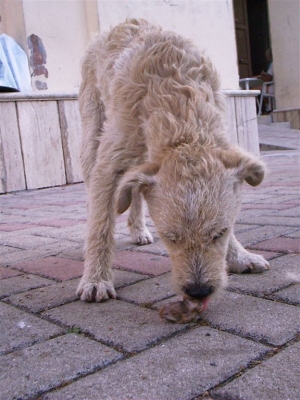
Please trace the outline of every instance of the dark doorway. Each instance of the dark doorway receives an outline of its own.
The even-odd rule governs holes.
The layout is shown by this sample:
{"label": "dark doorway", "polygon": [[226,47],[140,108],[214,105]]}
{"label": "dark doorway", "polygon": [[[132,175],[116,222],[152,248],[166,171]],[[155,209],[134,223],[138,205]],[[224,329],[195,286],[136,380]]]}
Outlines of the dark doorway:
{"label": "dark doorway", "polygon": [[235,25],[236,39],[238,58],[239,77],[244,78],[252,76],[252,72],[251,59],[249,31],[247,9],[247,0],[234,0],[234,11]]}
{"label": "dark doorway", "polygon": [[266,50],[271,47],[270,43],[269,26],[267,0],[234,0],[234,9],[236,36],[240,78],[244,78],[259,75],[262,70],[266,70],[268,63],[265,56]]}
{"label": "dark doorway", "polygon": [[250,43],[251,59],[252,71],[253,75],[259,75],[263,69],[266,71],[268,66],[268,62],[265,56],[266,50],[271,47],[270,45],[269,26],[267,0],[248,0],[247,3],[248,16],[248,20]]}

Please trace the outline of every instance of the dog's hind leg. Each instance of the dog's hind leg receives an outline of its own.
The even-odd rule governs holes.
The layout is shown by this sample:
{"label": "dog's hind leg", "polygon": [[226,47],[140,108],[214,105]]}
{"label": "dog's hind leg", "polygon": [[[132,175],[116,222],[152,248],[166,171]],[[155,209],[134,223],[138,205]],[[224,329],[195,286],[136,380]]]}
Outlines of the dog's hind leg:
{"label": "dog's hind leg", "polygon": [[135,244],[144,245],[149,244],[153,242],[153,238],[151,234],[145,224],[144,211],[144,206],[142,194],[137,191],[139,190],[133,189],[132,194],[132,198],[131,205],[129,211],[128,225],[130,230],[131,236]]}
{"label": "dog's hind leg", "polygon": [[235,237],[233,233],[229,240],[229,244],[227,254],[227,258],[228,272],[235,273],[257,273],[262,272],[270,268],[269,263],[262,256],[252,253],[248,252]]}
{"label": "dog's hind leg", "polygon": [[103,124],[106,118],[105,115],[105,108],[101,98],[101,94],[97,85],[96,66],[97,62],[96,53],[91,49],[87,54],[82,65],[82,81],[80,87],[78,99],[81,117],[82,133],[82,143],[80,156],[84,182],[88,188],[92,171],[96,162],[97,153],[103,131]]}

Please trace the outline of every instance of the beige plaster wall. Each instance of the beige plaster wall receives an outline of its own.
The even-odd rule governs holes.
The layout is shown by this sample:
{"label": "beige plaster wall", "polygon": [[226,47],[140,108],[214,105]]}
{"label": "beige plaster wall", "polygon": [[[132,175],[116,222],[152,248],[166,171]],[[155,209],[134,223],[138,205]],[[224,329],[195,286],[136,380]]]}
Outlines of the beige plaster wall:
{"label": "beige plaster wall", "polygon": [[171,29],[193,40],[199,48],[205,49],[219,71],[224,89],[238,89],[238,73],[232,0],[81,0],[1,0],[0,4],[1,26],[2,31],[12,36],[27,52],[29,57],[32,53],[27,44],[27,38],[33,34],[38,36],[46,53],[46,61],[41,67],[41,74],[32,77],[33,92],[77,92],[80,82],[80,62],[90,41],[99,30],[104,31],[129,17],[142,17],[159,24],[167,29]]}
{"label": "beige plaster wall", "polygon": [[[33,55],[28,47],[27,38],[33,34],[38,36],[45,50],[46,56],[40,69],[41,74],[33,75],[32,80],[33,91],[50,92],[77,92],[80,84],[80,63],[89,42],[99,30],[98,7],[97,0],[1,0],[0,4],[1,26],[1,31],[13,37],[27,53],[29,58]],[[32,74],[35,69],[31,68]]]}
{"label": "beige plaster wall", "polygon": [[276,109],[283,109],[300,108],[300,4],[299,0],[269,0],[269,10],[270,26],[272,45],[274,70],[275,84]]}
{"label": "beige plaster wall", "polygon": [[23,0],[23,7],[25,24],[27,37],[33,34],[37,35],[41,40],[45,49],[47,56],[45,67],[48,72],[48,78],[44,75],[40,75],[33,77],[33,90],[37,90],[37,81],[46,83],[48,90],[53,92],[76,91],[78,90],[80,79],[80,61],[86,48],[89,38],[86,26],[86,21],[85,4],[83,0],[69,1],[49,0],[45,1],[35,0]]}
{"label": "beige plaster wall", "polygon": [[128,18],[144,18],[165,28],[173,30],[193,40],[198,47],[205,50],[218,69],[221,76],[222,84],[222,88],[227,89],[238,89],[238,73],[233,10],[232,0],[121,0],[98,0],[100,27],[101,32],[105,31]]}
{"label": "beige plaster wall", "polygon": [[5,33],[10,36],[24,49],[26,49],[26,38],[24,18],[23,11],[23,7],[22,0],[0,0],[0,14],[1,18],[0,25],[0,34]]}

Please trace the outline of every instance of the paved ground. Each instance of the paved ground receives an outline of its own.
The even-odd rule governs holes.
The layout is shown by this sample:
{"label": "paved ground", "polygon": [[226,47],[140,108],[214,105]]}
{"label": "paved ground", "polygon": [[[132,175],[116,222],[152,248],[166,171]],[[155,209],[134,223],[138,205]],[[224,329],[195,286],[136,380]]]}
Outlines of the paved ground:
{"label": "paved ground", "polygon": [[85,195],[83,184],[41,190],[22,192],[1,196],[0,255],[0,372],[0,399],[81,399],[187,400],[191,399],[298,400],[300,391],[300,284],[292,284],[287,272],[300,273],[300,230],[299,151],[268,151],[263,156],[271,171],[263,185],[257,188],[245,187],[242,213],[236,225],[237,236],[246,247],[262,254],[271,262],[272,270],[260,275],[230,276],[228,289],[221,298],[212,302],[198,324],[180,325],[165,322],[158,317],[157,308],[174,295],[170,285],[170,261],[149,220],[149,226],[155,237],[155,244],[141,247],[131,245],[124,216],[119,217],[116,230],[117,248],[114,264],[115,278],[119,298],[100,304],[87,304],[76,300],[75,291],[82,269],[82,249],[85,232]]}

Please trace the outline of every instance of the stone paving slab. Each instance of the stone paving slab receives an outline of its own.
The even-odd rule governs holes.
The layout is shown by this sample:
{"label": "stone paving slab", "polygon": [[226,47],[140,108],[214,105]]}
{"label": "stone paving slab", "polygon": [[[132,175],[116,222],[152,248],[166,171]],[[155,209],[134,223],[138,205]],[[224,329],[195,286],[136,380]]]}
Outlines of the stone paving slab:
{"label": "stone paving slab", "polygon": [[134,352],[139,351],[177,332],[181,331],[186,327],[183,325],[171,324],[161,319],[156,311],[151,310],[118,300],[112,300],[100,304],[96,303],[91,304],[80,302],[71,303],[48,311],[42,314],[50,318],[52,322],[59,322],[68,326],[76,326],[83,332],[89,333],[96,339],[113,346],[128,352]]}
{"label": "stone paving slab", "polygon": [[[300,306],[300,292],[299,285],[295,285],[293,284],[287,288],[283,289],[271,294],[268,298],[276,300],[280,300],[286,303]],[[300,310],[299,312],[299,319],[300,317]]]}
{"label": "stone paving slab", "polygon": [[42,259],[38,259],[17,264],[14,264],[14,268],[18,269],[25,272],[33,273],[49,278],[61,281],[63,281],[81,276],[83,271],[83,262],[72,259],[63,258],[57,257],[46,257]]}
{"label": "stone paving slab", "polygon": [[[150,275],[134,273],[134,272],[125,271],[114,269],[113,272],[113,280],[115,288],[117,289],[120,287],[122,287],[134,284],[134,283],[149,279]],[[117,293],[119,293],[119,290],[117,290]]]}
{"label": "stone paving slab", "polygon": [[229,280],[229,288],[233,290],[237,290],[241,292],[261,296],[266,295],[284,288],[288,286],[292,281],[288,278],[288,272],[296,273],[300,274],[300,254],[289,254],[270,260],[271,269],[261,274],[252,274],[230,275]]}
{"label": "stone paving slab", "polygon": [[[61,228],[62,227],[74,226],[75,224],[78,228],[78,222],[80,222],[76,219],[74,220],[70,218],[59,218],[58,219],[59,215],[56,215],[56,218],[54,218],[50,216],[50,219],[48,220],[43,220],[43,219],[39,221],[39,224],[43,226],[57,227]],[[85,220],[81,220],[81,223],[84,224],[85,222]],[[65,210],[63,214],[65,217]]]}
{"label": "stone paving slab", "polygon": [[295,338],[300,332],[300,312],[299,307],[284,304],[251,296],[228,292],[224,292],[222,298],[213,300],[208,306],[207,310],[202,315],[202,319],[213,326],[229,331],[240,336],[247,337],[275,346],[279,346]]}
{"label": "stone paving slab", "polygon": [[[5,298],[5,302],[16,306],[23,307],[34,313],[37,313],[41,311],[59,306],[77,300],[76,291],[79,281],[79,279],[72,279],[64,282],[52,284],[48,286],[24,292]],[[121,286],[130,285],[149,277],[124,271],[114,271],[114,279],[115,287],[117,288]]]}
{"label": "stone paving slab", "polygon": [[[253,253],[258,254],[262,256],[267,260],[272,262],[271,260],[280,256],[282,256],[283,255],[277,252],[273,252],[262,250],[251,249],[253,248],[249,249],[247,249]],[[246,272],[245,275],[247,276]]]}
{"label": "stone paving slab", "polygon": [[300,253],[300,239],[289,238],[281,237],[276,237],[271,239],[263,241],[252,246],[250,246],[257,249],[261,249],[269,251],[273,251],[275,250],[288,253]]}
{"label": "stone paving slab", "polygon": [[[249,246],[260,242],[266,241],[270,239],[276,238],[279,236],[286,235],[298,229],[296,227],[284,226],[274,226],[266,225],[261,227],[260,227],[244,232],[236,234],[237,239],[245,246]],[[261,242],[257,246],[251,246],[260,249],[273,251],[275,249],[269,246],[261,246]],[[276,248],[276,250],[281,250],[282,246],[280,248]],[[285,247],[283,247],[283,250],[285,250]]]}
{"label": "stone paving slab", "polygon": [[122,400],[160,400],[191,399],[198,394],[216,385],[244,368],[253,360],[259,357],[269,350],[265,346],[206,327],[201,327],[172,339],[136,356],[110,367],[103,371],[81,380],[59,391],[46,396],[48,400],[61,399],[67,400],[79,398],[109,400],[115,399]]}
{"label": "stone paving slab", "polygon": [[84,257],[83,246],[79,244],[78,245],[70,249],[67,249],[62,252],[59,253],[59,256],[64,258],[75,259],[73,260],[83,261],[84,259]]}
{"label": "stone paving slab", "polygon": [[297,230],[291,233],[283,235],[286,237],[299,238],[300,238],[300,230]]}
{"label": "stone paving slab", "polygon": [[0,368],[1,372],[0,387],[0,399],[2,400],[27,398],[38,393],[44,392],[80,376],[91,372],[121,358],[122,354],[101,344],[78,335],[74,334],[68,334],[28,348],[20,350],[0,358]]}
{"label": "stone paving slab", "polygon": [[0,329],[1,335],[0,346],[0,353],[11,351],[19,347],[22,347],[30,345],[36,341],[48,339],[63,332],[63,329],[57,326],[28,313],[20,310],[10,305],[0,303]]}
{"label": "stone paving slab", "polygon": [[15,276],[0,280],[0,298],[6,297],[16,293],[24,292],[38,287],[42,287],[53,284],[53,281],[37,276],[29,274],[24,275]]}
{"label": "stone paving slab", "polygon": [[259,400],[257,399],[270,400],[278,399],[283,400],[295,400],[299,399],[300,387],[300,363],[294,360],[300,360],[300,342],[290,346],[283,350],[278,354],[253,369],[248,371],[242,376],[231,382],[224,387],[216,390],[212,392],[213,398],[222,400],[227,399],[236,399]]}
{"label": "stone paving slab", "polygon": [[[8,267],[0,267],[0,277],[1,281],[3,279],[12,277],[17,276],[22,274],[22,272],[20,271],[18,271]],[[1,284],[0,282],[0,286],[1,288]],[[0,293],[2,293],[1,290]]]}
{"label": "stone paving slab", "polygon": [[23,223],[22,224],[18,217],[16,220],[18,220],[18,223],[11,223],[13,222],[8,223],[7,218],[7,214],[5,217],[6,221],[5,223],[1,223],[0,226],[0,235],[1,237],[3,233],[6,232],[6,234],[11,232],[13,231],[26,230],[31,228],[38,227],[38,225],[36,224],[29,224],[25,222]]}
{"label": "stone paving slab", "polygon": [[24,233],[23,235],[16,237],[16,236],[12,234],[9,236],[7,236],[5,242],[4,240],[4,245],[5,245],[17,247],[23,246],[20,248],[25,249],[34,249],[38,247],[46,246],[50,245],[57,244],[58,240],[50,237],[48,237],[36,236]]}
{"label": "stone paving slab", "polygon": [[79,280],[80,279],[70,280],[70,281],[53,284],[45,287],[32,290],[7,297],[4,301],[10,304],[28,309],[30,312],[37,313],[41,311],[59,306],[63,304],[77,300],[76,290]]}
{"label": "stone paving slab", "polygon": [[[6,232],[1,232],[0,230],[0,239],[1,243],[6,241],[8,237],[9,238],[15,238],[24,235],[24,233],[39,236],[47,236],[51,237],[51,232],[55,232],[59,229],[57,228],[50,227],[28,224],[25,223],[21,224],[16,224],[8,223],[3,225],[7,225],[11,228],[15,228],[10,230],[12,231]],[[7,219],[6,216],[5,219]]]}
{"label": "stone paving slab", "polygon": [[[85,304],[76,299],[75,291],[82,269],[83,245],[86,232],[85,192],[83,184],[33,191],[27,191],[1,196],[0,253],[0,322],[1,351],[0,366],[8,366],[12,383],[5,399],[44,400],[50,398],[98,399],[107,398],[114,400],[121,398],[144,400],[195,400],[236,399],[251,400],[253,378],[256,398],[266,400],[298,400],[298,371],[294,366],[299,364],[300,286],[287,278],[287,272],[300,273],[299,228],[300,183],[294,169],[300,161],[299,152],[265,152],[263,156],[270,170],[263,184],[256,188],[244,184],[242,212],[235,228],[238,238],[255,253],[261,254],[270,261],[271,269],[262,274],[230,275],[228,290],[211,302],[199,322],[187,325],[172,324],[160,319],[157,311],[163,304],[181,298],[173,294],[169,277],[171,264],[168,254],[159,238],[147,213],[146,222],[155,239],[154,243],[146,246],[137,246],[132,243],[127,227],[128,212],[117,217],[114,278],[119,299],[99,304]],[[23,386],[23,380],[34,371],[36,379]],[[82,348],[78,352],[80,356],[75,363],[77,346],[80,341]],[[45,362],[39,372],[40,355]],[[28,362],[27,351],[34,357]],[[68,339],[75,333],[78,340]],[[94,355],[92,348],[101,350]],[[290,388],[296,388],[296,395]]]}
{"label": "stone paving slab", "polygon": [[71,241],[83,244],[85,238],[86,232],[86,224],[81,223],[76,225],[63,228],[59,228],[43,226],[39,228],[31,228],[30,231],[31,234],[54,238],[54,239],[58,239],[61,241]]}
{"label": "stone paving slab", "polygon": [[126,236],[122,234],[120,234],[115,235],[115,252],[127,250],[132,250],[136,248],[136,244],[133,243],[132,239],[128,235]]}
{"label": "stone paving slab", "polygon": [[[283,216],[294,217],[299,218],[300,216],[300,208],[299,206],[295,206],[297,207],[285,208],[277,212],[276,215]],[[267,215],[272,215],[273,213],[273,211],[271,210],[267,210]]]}
{"label": "stone paving slab", "polygon": [[135,245],[134,251],[136,252],[140,252],[159,255],[161,256],[165,256],[165,257],[169,255],[167,250],[163,244],[160,240],[158,240],[153,243],[149,245],[142,246],[136,247]]}
{"label": "stone paving slab", "polygon": [[[13,265],[17,263],[21,263],[25,261],[40,259],[43,259],[44,257],[56,255],[60,253],[61,251],[67,249],[62,242],[58,242],[53,245],[53,247],[49,246],[48,248],[42,247],[35,249],[21,250],[17,250],[3,255],[0,259],[0,266],[6,266]],[[71,244],[69,248],[73,248],[74,244]]]}
{"label": "stone paving slab", "polygon": [[14,247],[4,245],[0,245],[0,257],[6,254],[8,254],[15,251],[21,250],[22,249],[18,249]]}
{"label": "stone paving slab", "polygon": [[294,217],[274,216],[258,215],[258,213],[253,211],[252,215],[249,213],[244,213],[239,217],[238,221],[244,223],[255,224],[281,226],[279,225],[294,227],[299,228],[299,219]]}
{"label": "stone paving slab", "polygon": [[237,222],[234,227],[234,230],[235,234],[244,233],[242,232],[251,231],[253,229],[259,228],[261,226],[257,225],[252,225],[240,223]]}
{"label": "stone paving slab", "polygon": [[171,274],[167,274],[140,282],[122,289],[117,292],[118,296],[121,299],[136,303],[142,305],[160,301],[164,299],[174,295],[174,293],[171,287]]}
{"label": "stone paving slab", "polygon": [[144,253],[137,253],[133,251],[121,251],[116,253],[114,259],[113,264],[115,268],[119,268],[126,269],[142,273],[145,273],[153,275],[160,275],[166,272],[171,271],[171,263],[169,258],[161,256]]}

